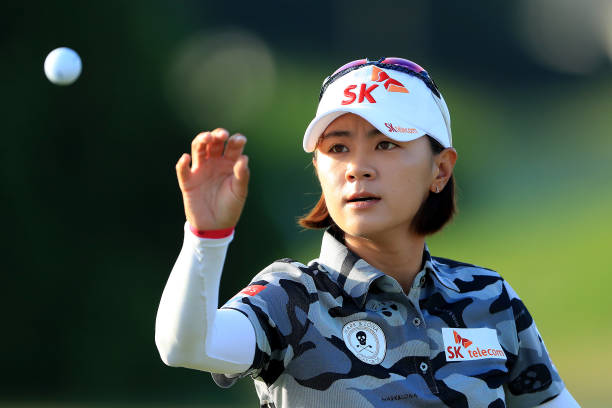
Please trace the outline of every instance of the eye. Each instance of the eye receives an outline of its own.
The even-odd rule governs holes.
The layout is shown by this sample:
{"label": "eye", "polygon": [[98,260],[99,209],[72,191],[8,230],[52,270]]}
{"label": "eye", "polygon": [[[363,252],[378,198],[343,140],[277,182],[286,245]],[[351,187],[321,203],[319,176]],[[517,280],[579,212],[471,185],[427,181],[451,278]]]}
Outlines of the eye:
{"label": "eye", "polygon": [[384,150],[390,150],[396,147],[398,147],[398,145],[389,141],[385,140],[378,143],[377,148],[377,149]]}
{"label": "eye", "polygon": [[328,152],[333,153],[338,153],[347,152],[348,150],[349,149],[345,146],[341,144],[334,144],[329,148]]}

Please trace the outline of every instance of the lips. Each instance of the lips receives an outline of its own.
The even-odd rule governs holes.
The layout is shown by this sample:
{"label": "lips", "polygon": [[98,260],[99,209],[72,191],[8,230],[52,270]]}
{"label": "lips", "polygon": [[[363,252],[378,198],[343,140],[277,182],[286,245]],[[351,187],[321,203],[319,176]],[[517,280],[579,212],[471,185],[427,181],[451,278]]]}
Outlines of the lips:
{"label": "lips", "polygon": [[376,201],[380,200],[380,197],[372,193],[366,192],[359,192],[361,193],[356,193],[349,196],[345,198],[345,201],[351,203],[349,202],[371,201]]}

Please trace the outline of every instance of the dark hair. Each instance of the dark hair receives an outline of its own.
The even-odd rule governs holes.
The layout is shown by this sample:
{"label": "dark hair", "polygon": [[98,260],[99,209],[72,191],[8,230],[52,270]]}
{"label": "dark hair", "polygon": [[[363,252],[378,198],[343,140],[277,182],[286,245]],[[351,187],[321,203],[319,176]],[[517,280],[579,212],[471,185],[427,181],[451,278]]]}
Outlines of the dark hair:
{"label": "dark hair", "polygon": [[[443,190],[438,193],[433,193],[430,191],[427,197],[421,205],[414,218],[411,227],[414,232],[420,235],[430,235],[440,230],[446,224],[450,221],[456,212],[455,187],[454,177],[452,174]],[[309,213],[298,219],[298,224],[303,227],[309,229],[320,229],[332,226],[337,226],[330,216],[326,206],[323,194],[322,193],[319,201]],[[444,150],[444,147],[436,140],[428,136],[432,152],[437,155]]]}

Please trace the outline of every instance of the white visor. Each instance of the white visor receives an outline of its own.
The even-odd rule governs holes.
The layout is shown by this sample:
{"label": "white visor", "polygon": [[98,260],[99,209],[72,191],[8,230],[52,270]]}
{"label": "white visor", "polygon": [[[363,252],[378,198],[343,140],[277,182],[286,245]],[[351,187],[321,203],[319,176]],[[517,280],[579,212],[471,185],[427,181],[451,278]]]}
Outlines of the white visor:
{"label": "white visor", "polygon": [[335,119],[345,113],[352,113],[361,116],[388,137],[399,142],[411,141],[426,134],[434,138],[445,148],[452,146],[452,141],[449,112],[443,97],[437,98],[421,79],[406,73],[373,65],[365,65],[351,71],[332,82],[324,92],[318,106],[315,118],[311,121],[304,135],[303,147],[306,152],[313,152],[319,138],[330,123]]}

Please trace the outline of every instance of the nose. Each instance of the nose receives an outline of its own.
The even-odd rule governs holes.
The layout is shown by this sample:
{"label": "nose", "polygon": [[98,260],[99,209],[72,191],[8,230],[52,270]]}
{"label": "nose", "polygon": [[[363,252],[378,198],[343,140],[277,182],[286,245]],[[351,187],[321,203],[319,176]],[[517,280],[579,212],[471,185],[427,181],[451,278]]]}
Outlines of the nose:
{"label": "nose", "polygon": [[345,176],[347,181],[354,181],[366,179],[374,179],[376,176],[376,172],[374,168],[370,165],[360,158],[355,158],[348,163]]}

